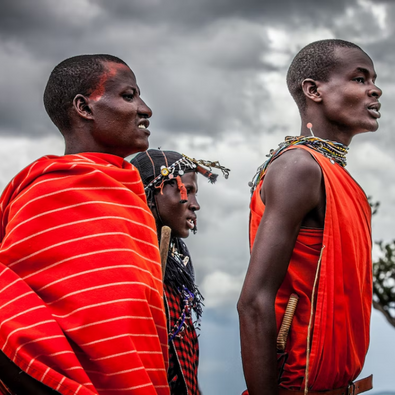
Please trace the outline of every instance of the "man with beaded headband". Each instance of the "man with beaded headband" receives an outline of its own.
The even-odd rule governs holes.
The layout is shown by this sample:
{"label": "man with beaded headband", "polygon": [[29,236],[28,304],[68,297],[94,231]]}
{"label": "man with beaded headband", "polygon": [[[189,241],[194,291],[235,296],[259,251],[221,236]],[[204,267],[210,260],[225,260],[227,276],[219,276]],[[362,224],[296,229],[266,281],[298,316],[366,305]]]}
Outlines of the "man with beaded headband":
{"label": "man with beaded headband", "polygon": [[[163,225],[171,228],[171,238],[164,278],[165,304],[167,312],[169,336],[169,350],[170,360],[168,378],[172,395],[196,395],[200,394],[197,377],[199,356],[198,340],[195,328],[199,323],[202,312],[202,297],[196,284],[191,258],[186,245],[182,239],[188,237],[190,231],[197,232],[196,211],[200,209],[196,196],[198,190],[197,183],[197,173],[204,175],[213,184],[218,176],[210,171],[212,167],[220,169],[227,179],[230,170],[215,162],[196,160],[172,151],[155,150],[151,149],[134,157],[131,162],[139,170],[145,189],[148,204],[156,220],[157,229],[160,236]],[[196,322],[192,318],[192,311],[196,316]]]}
{"label": "man with beaded headband", "polygon": [[294,58],[289,68],[287,78],[288,87],[299,109],[301,120],[301,136],[287,137],[277,150],[270,151],[269,158],[258,170],[250,185],[253,189],[250,210],[250,236],[251,258],[238,305],[240,324],[243,367],[249,394],[283,395],[288,394],[354,394],[371,389],[371,377],[354,382],[362,369],[369,344],[369,331],[372,296],[370,207],[364,192],[345,169],[346,163],[345,157],[352,139],[357,134],[377,130],[378,124],[381,90],[375,85],[376,75],[372,60],[360,47],[347,41],[333,39],[314,42],[303,48]]}

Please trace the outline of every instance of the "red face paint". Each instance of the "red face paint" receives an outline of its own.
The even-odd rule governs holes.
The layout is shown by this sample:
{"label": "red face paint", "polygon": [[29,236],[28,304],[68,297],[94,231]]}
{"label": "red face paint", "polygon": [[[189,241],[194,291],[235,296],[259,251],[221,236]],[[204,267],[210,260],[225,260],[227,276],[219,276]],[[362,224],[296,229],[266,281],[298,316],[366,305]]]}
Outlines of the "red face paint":
{"label": "red face paint", "polygon": [[98,83],[89,97],[89,104],[92,116],[89,127],[91,132],[90,135],[91,140],[89,149],[93,152],[103,152],[124,157],[132,154],[136,152],[145,151],[148,147],[148,138],[150,134],[148,129],[149,123],[148,119],[152,114],[151,110],[140,97],[140,91],[136,81],[136,77],[130,68],[122,64],[110,62],[106,62],[104,71],[98,79]]}
{"label": "red face paint", "polygon": [[105,67],[106,69],[101,76],[98,83],[96,87],[89,96],[91,100],[98,101],[102,97],[105,92],[105,85],[109,78],[110,78],[116,75],[119,70],[129,67],[127,65],[111,62],[106,62]]}

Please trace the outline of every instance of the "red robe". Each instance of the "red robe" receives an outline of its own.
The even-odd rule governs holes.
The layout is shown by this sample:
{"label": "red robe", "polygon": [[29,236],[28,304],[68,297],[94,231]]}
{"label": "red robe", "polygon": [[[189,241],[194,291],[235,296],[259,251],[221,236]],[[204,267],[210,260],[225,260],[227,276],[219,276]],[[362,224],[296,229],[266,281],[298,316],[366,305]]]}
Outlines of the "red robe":
{"label": "red robe", "polygon": [[[325,221],[322,242],[323,247],[312,325],[308,386],[310,390],[327,390],[345,387],[358,376],[363,366],[369,343],[369,332],[372,297],[371,226],[371,209],[364,192],[346,170],[337,164],[332,164],[330,160],[317,152],[305,146],[299,145],[287,149],[303,149],[309,152],[321,167],[325,183],[326,201]],[[320,243],[320,233],[307,235],[300,231],[285,279],[278,292],[276,299],[276,316],[278,328],[281,323],[289,296],[294,292],[300,296],[287,344],[288,359],[280,386],[290,389],[304,389],[307,340],[307,327],[309,322],[312,291],[319,253],[317,247]],[[260,221],[264,212],[264,206],[260,197],[261,181],[254,193],[251,203],[250,228],[250,243],[252,247]]]}
{"label": "red robe", "polygon": [[0,233],[2,242],[0,250],[0,346],[5,354],[30,375],[65,395],[120,394],[148,395],[169,394],[166,375],[168,355],[167,334],[163,300],[162,277],[155,222],[146,202],[143,186],[138,172],[133,165],[116,156],[96,153],[85,153],[80,155],[50,156],[41,158],[18,174],[5,190],[0,201],[2,223]]}

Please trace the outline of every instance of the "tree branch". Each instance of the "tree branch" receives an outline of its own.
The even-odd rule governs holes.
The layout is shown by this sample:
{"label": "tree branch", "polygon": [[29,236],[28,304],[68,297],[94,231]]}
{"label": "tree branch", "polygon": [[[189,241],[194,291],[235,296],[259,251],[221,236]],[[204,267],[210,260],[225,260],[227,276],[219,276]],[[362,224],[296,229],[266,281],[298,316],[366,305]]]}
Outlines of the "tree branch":
{"label": "tree branch", "polygon": [[385,317],[388,322],[395,328],[395,317],[392,317],[388,311],[384,309],[382,305],[379,303],[373,300],[373,307],[381,312]]}

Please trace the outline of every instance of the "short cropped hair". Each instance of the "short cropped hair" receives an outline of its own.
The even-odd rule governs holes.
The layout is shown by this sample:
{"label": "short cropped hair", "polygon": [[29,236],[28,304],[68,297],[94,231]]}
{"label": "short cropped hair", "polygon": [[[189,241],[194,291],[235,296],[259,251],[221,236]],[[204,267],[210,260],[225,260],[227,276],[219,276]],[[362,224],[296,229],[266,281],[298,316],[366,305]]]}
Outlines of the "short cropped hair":
{"label": "short cropped hair", "polygon": [[335,53],[335,48],[353,48],[363,50],[357,45],[350,42],[338,39],[327,39],[311,43],[304,47],[300,51],[294,58],[288,70],[287,77],[287,82],[288,88],[300,111],[304,112],[306,105],[306,98],[302,89],[302,83],[306,78],[310,78],[316,81],[321,81],[325,82],[329,80],[330,74],[338,63]]}
{"label": "short cropped hair", "polygon": [[54,68],[50,76],[46,86],[43,99],[45,108],[50,118],[60,131],[64,131],[71,128],[69,111],[72,106],[73,100],[77,94],[81,94],[85,96],[89,96],[97,86],[103,73],[106,71],[104,62],[110,62],[119,63],[127,65],[126,63],[117,57],[106,54],[93,54],[89,55],[80,55],[69,58],[63,61]]}

